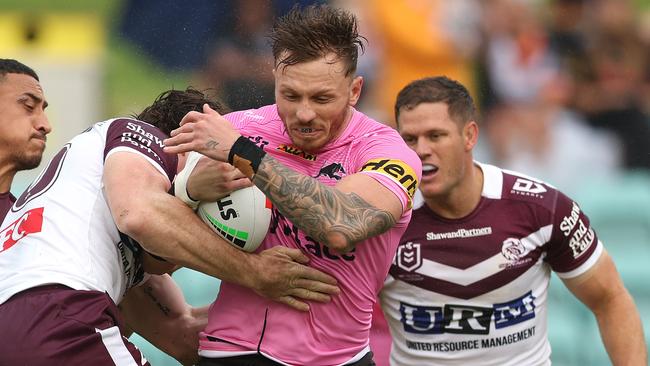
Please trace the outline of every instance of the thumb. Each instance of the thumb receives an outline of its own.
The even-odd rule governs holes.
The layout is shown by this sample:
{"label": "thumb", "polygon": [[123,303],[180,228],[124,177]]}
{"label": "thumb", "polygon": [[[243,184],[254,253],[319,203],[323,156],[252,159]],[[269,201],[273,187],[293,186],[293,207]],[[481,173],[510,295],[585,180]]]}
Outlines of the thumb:
{"label": "thumb", "polygon": [[205,103],[203,106],[203,113],[210,115],[220,115],[219,113],[210,107],[208,103]]}

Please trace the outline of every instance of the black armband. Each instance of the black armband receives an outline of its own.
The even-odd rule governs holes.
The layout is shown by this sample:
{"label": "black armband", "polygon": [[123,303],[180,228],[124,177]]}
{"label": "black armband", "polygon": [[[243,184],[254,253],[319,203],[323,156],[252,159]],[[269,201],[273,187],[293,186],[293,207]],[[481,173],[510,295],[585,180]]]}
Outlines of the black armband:
{"label": "black armband", "polygon": [[266,152],[244,136],[240,136],[231,147],[228,157],[228,162],[240,170],[245,175],[251,179],[256,174],[262,159],[266,154]]}

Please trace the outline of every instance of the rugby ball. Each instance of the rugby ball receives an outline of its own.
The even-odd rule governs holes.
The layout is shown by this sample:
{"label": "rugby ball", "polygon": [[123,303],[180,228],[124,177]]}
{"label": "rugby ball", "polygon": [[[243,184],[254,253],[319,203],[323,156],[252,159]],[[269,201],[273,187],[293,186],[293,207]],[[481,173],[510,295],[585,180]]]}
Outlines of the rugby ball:
{"label": "rugby ball", "polygon": [[271,204],[262,191],[253,186],[237,190],[219,200],[212,202],[201,202],[198,207],[197,212],[203,221],[207,224],[218,234],[227,241],[238,248],[248,252],[254,252],[260,245],[267,233],[271,218]]}

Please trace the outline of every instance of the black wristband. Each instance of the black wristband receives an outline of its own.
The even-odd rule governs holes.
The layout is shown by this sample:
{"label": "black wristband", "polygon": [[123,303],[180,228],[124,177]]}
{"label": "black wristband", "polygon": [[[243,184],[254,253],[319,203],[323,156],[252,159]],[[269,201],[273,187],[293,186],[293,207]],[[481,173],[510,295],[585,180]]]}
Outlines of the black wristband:
{"label": "black wristband", "polygon": [[231,147],[228,157],[228,162],[240,170],[245,175],[251,179],[256,174],[262,159],[266,154],[266,152],[244,136],[240,136]]}

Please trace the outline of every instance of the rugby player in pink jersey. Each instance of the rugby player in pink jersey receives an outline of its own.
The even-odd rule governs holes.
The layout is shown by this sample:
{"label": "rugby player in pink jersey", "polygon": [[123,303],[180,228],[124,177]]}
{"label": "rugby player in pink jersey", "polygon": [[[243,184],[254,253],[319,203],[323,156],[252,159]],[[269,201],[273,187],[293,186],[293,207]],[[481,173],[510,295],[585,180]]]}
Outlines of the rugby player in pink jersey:
{"label": "rugby player in pink jersey", "polygon": [[[64,145],[37,178],[9,209],[0,228],[0,365],[148,365],[147,361],[126,337],[127,331],[119,306],[129,327],[184,364],[194,364],[197,358],[198,332],[207,322],[207,308],[193,309],[186,304],[179,289],[165,272],[180,264],[211,275],[252,287],[263,296],[281,301],[286,294],[310,299],[328,301],[328,294],[338,293],[334,278],[302,264],[309,260],[298,249],[277,247],[255,254],[239,251],[220,238],[181,202],[168,193],[177,170],[184,165],[185,156],[164,153],[162,141],[188,111],[200,109],[207,103],[220,111],[221,105],[194,89],[167,91],[135,118],[118,118],[96,123]],[[43,96],[35,92],[33,78],[27,78],[27,92],[9,93],[8,100],[22,100],[39,116]],[[26,128],[19,128],[14,139],[25,138]],[[20,116],[11,106],[11,115]]]}
{"label": "rugby player in pink jersey", "polygon": [[[228,162],[237,168],[268,196],[274,206],[272,223],[261,250],[280,246],[299,249],[310,258],[309,265],[335,277],[341,292],[325,304],[308,301],[302,313],[280,303],[273,303],[238,285],[224,281],[217,299],[210,308],[208,324],[200,338],[201,365],[374,365],[369,347],[369,331],[374,303],[394,255],[397,243],[410,218],[411,204],[421,173],[421,166],[416,154],[407,147],[395,130],[375,121],[354,109],[362,89],[362,78],[355,74],[358,54],[363,39],[358,35],[355,17],[348,12],[326,6],[295,8],[276,23],[272,31],[276,104],[253,110],[234,112],[223,117],[206,106],[203,113],[189,113],[165,144],[168,152],[195,151],[217,161]],[[196,174],[190,176],[186,192],[195,199],[205,197],[193,189],[192,177]],[[287,297],[287,304],[295,300]]]}
{"label": "rugby player in pink jersey", "polygon": [[593,312],[598,322],[602,339],[613,365],[646,365],[647,353],[639,314],[630,295],[625,288],[610,257],[578,204],[552,186],[531,177],[473,161],[472,151],[479,137],[473,100],[464,86],[445,77],[432,77],[414,81],[403,88],[397,96],[395,112],[398,129],[405,142],[417,153],[424,165],[420,189],[425,201],[415,205],[412,220],[400,242],[395,260],[380,296],[393,339],[390,365],[551,365],[551,351],[547,336],[547,297],[551,271],[557,274],[572,293]]}

